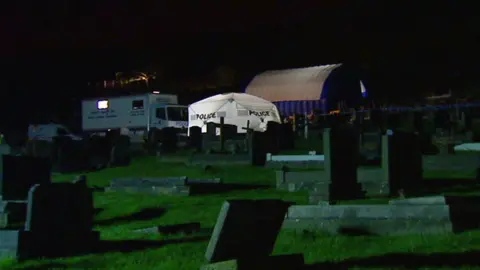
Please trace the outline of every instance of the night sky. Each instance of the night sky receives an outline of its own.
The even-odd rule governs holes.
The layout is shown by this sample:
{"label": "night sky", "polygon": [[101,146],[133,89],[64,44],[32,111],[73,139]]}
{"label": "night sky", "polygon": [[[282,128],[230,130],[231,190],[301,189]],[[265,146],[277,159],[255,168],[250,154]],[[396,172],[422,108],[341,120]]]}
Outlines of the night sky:
{"label": "night sky", "polygon": [[480,70],[477,66],[479,58],[479,19],[475,17],[474,3],[468,6],[458,4],[454,1],[437,1],[435,6],[418,5],[388,6],[377,1],[363,1],[355,6],[342,4],[337,1],[306,1],[282,5],[275,1],[260,1],[236,5],[226,2],[222,5],[190,4],[161,5],[104,1],[105,4],[73,3],[23,1],[9,4],[7,16],[1,16],[0,30],[2,34],[1,54],[5,68],[2,98],[4,111],[19,110],[10,100],[22,99],[34,111],[57,104],[59,100],[66,100],[83,95],[86,81],[105,78],[121,70],[141,69],[146,66],[160,64],[187,78],[221,64],[229,65],[247,74],[254,74],[268,69],[289,68],[342,62],[358,64],[369,70],[365,75],[373,91],[414,93],[424,89],[442,91],[453,85],[475,82]]}

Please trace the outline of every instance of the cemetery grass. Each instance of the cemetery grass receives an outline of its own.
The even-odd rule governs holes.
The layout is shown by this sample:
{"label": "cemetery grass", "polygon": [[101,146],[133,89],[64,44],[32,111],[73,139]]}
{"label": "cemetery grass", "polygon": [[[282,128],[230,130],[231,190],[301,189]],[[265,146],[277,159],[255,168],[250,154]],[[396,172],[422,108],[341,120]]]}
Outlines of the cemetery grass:
{"label": "cemetery grass", "polygon": [[[0,270],[26,269],[110,269],[123,270],[146,269],[172,270],[183,269],[198,269],[204,262],[204,255],[212,228],[215,224],[222,203],[227,199],[282,199],[306,205],[307,197],[305,193],[289,193],[270,189],[234,191],[220,194],[185,197],[155,196],[115,193],[95,192],[96,222],[96,230],[100,231],[103,240],[118,241],[112,250],[103,253],[50,260],[38,260],[19,263],[8,260],[0,262]],[[480,231],[468,232],[456,235],[407,236],[397,237],[338,236],[334,237],[319,234],[282,231],[278,238],[274,254],[303,253],[307,264],[314,265],[312,269],[384,269],[460,269],[480,269],[471,262],[480,262],[480,236]],[[188,167],[179,163],[162,163],[153,158],[138,158],[130,167],[109,169],[88,174],[89,185],[98,188],[107,186],[111,179],[118,177],[139,176],[158,176],[220,177],[227,182],[274,185],[274,170],[240,165],[216,167],[205,173],[201,167]],[[132,230],[159,225],[172,225],[190,222],[200,222],[203,229],[194,234],[148,235],[133,233]],[[343,203],[385,203],[388,199],[382,198]],[[57,176],[55,181],[71,181],[72,175]],[[430,173],[430,177],[445,176],[441,173]],[[465,176],[451,174],[453,178]],[[421,264],[415,267],[407,264]]]}

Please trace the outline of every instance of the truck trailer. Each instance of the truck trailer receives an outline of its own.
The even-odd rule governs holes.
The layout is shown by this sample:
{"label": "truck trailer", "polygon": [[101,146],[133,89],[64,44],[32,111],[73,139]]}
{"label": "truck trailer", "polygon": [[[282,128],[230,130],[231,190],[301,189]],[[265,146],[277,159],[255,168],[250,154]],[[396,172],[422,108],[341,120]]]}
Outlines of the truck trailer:
{"label": "truck trailer", "polygon": [[176,95],[164,94],[148,93],[144,94],[116,97],[91,99],[82,101],[82,130],[87,133],[94,133],[99,135],[111,130],[128,130],[130,138],[135,141],[134,137],[145,139],[150,130],[155,129],[160,130],[167,127],[179,128],[185,130],[185,134],[188,126],[188,106],[178,105],[178,98]]}

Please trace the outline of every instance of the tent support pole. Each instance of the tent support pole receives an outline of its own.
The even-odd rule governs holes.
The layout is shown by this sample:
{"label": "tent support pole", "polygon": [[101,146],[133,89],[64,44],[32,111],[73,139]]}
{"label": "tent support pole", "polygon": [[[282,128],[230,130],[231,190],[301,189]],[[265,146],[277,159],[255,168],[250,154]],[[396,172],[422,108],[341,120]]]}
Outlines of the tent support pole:
{"label": "tent support pole", "polygon": [[225,142],[224,125],[224,117],[220,117],[220,151],[223,153],[225,150]]}

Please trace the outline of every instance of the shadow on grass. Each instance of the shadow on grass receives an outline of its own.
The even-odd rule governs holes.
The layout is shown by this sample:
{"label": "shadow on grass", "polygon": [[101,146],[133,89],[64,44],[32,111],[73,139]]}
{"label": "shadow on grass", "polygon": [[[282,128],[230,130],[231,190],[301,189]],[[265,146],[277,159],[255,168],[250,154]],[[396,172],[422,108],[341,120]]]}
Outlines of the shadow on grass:
{"label": "shadow on grass", "polygon": [[160,217],[165,214],[167,210],[164,208],[145,208],[147,209],[142,209],[141,211],[124,216],[116,217],[111,219],[94,221],[96,225],[104,226],[108,226],[120,223],[126,223],[136,221],[140,221],[149,220]]}
{"label": "shadow on grass", "polygon": [[451,267],[459,269],[462,267],[471,266],[476,266],[480,265],[480,254],[479,250],[474,252],[456,253],[434,253],[430,254],[398,253],[393,253],[377,256],[355,259],[350,259],[339,262],[327,262],[317,263],[310,265],[305,268],[307,270],[318,270],[322,269],[337,270],[351,269],[356,267],[375,268],[387,269],[392,268],[399,268],[416,269],[424,267]]}
{"label": "shadow on grass", "polygon": [[95,208],[94,211],[94,215],[97,215],[103,212],[105,210],[102,208]]}
{"label": "shadow on grass", "polygon": [[93,186],[92,188],[94,192],[101,192],[99,193],[105,192],[105,187]]}
{"label": "shadow on grass", "polygon": [[151,249],[160,248],[164,246],[174,244],[189,243],[193,243],[209,241],[210,237],[204,236],[200,236],[198,237],[194,237],[181,239],[161,240],[110,240],[102,240],[96,248],[93,253],[100,253],[119,252],[126,253],[144,250]]}
{"label": "shadow on grass", "polygon": [[272,187],[269,185],[263,185],[241,184],[226,183],[218,184],[207,184],[204,183],[200,184],[189,184],[190,188],[190,195],[212,194],[229,192],[234,191],[240,191],[260,189],[267,189]]}
{"label": "shadow on grass", "polygon": [[187,234],[187,235],[191,234],[200,233],[204,235],[209,235],[213,232],[213,228],[201,228],[201,224],[198,222],[191,223],[187,223],[171,225],[156,226],[152,227],[136,229],[132,232],[138,233],[151,234],[157,234],[155,233],[167,235],[182,234]]}
{"label": "shadow on grass", "polygon": [[[191,237],[191,238],[164,240],[156,240],[158,241],[150,240],[103,240],[98,243],[95,248],[90,254],[102,254],[114,252],[127,253],[151,249],[161,248],[167,245],[187,243],[195,243],[208,241],[211,237]],[[66,263],[62,263],[50,262],[39,265],[19,267],[12,268],[12,269],[21,270],[56,269],[100,269],[108,268],[107,262],[103,265],[94,265],[91,263],[84,261],[70,264]]]}

